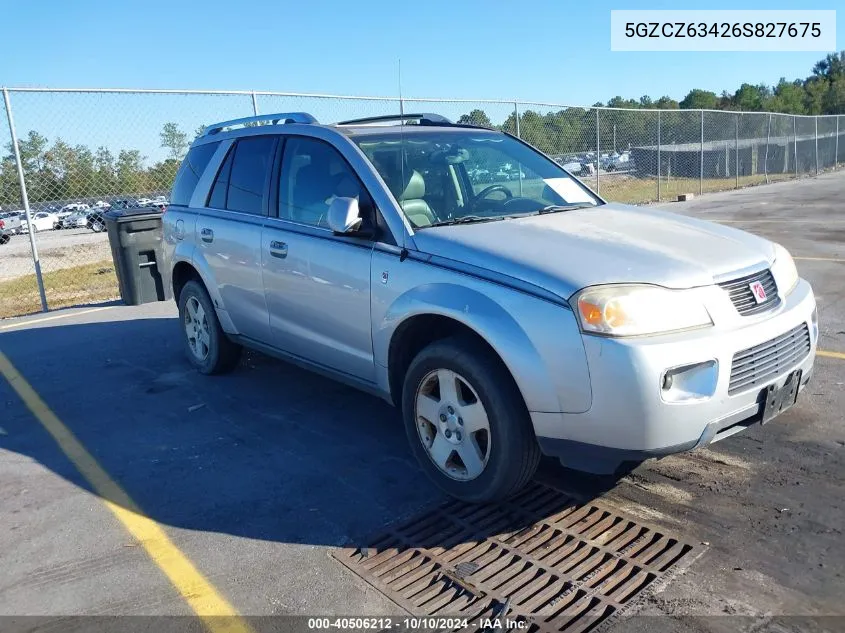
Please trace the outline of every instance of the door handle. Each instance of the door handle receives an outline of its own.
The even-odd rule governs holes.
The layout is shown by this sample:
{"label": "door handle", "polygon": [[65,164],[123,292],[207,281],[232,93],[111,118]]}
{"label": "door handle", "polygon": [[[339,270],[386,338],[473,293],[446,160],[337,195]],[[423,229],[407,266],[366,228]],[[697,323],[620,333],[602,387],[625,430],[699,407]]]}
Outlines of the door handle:
{"label": "door handle", "polygon": [[270,241],[270,254],[275,257],[280,258],[286,258],[288,253],[288,247],[286,243],[278,241]]}
{"label": "door handle", "polygon": [[213,242],[214,236],[213,230],[204,227],[201,231],[201,237],[202,241],[209,243]]}

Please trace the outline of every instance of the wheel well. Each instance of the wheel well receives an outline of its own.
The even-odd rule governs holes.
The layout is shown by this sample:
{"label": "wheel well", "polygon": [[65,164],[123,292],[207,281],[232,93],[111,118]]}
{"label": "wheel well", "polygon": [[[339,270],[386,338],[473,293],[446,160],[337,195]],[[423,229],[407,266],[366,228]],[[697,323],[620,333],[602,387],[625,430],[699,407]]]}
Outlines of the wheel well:
{"label": "wheel well", "polygon": [[178,262],[173,270],[172,279],[173,293],[174,299],[178,302],[182,290],[188,281],[195,280],[204,285],[201,277],[194,267],[190,264],[186,262]]}
{"label": "wheel well", "polygon": [[480,335],[473,329],[454,319],[439,315],[426,314],[410,317],[399,325],[391,340],[388,353],[389,382],[391,397],[394,404],[401,408],[403,385],[406,373],[412,361],[423,348],[436,341],[454,336],[462,336],[473,340],[485,348],[501,363],[503,368],[511,375],[506,365],[494,348]]}

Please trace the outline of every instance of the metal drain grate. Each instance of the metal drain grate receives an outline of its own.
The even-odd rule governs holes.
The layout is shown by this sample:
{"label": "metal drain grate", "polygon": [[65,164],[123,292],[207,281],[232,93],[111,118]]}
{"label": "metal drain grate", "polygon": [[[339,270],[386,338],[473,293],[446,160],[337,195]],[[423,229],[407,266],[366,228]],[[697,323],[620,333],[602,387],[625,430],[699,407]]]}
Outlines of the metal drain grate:
{"label": "metal drain grate", "polygon": [[508,600],[507,618],[523,622],[521,631],[581,631],[590,630],[631,604],[635,597],[693,556],[695,548],[666,533],[592,504],[580,505],[562,492],[534,482],[523,493],[508,502],[497,506],[475,506],[454,501],[393,527],[369,547],[343,549],[333,554],[339,561],[414,616],[438,616],[471,620],[497,617]]}

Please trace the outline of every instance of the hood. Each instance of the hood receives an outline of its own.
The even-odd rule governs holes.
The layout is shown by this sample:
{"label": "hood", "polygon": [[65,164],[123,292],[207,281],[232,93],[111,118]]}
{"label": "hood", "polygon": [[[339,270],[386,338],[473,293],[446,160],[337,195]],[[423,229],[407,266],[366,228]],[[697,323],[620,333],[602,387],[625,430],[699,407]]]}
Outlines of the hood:
{"label": "hood", "polygon": [[424,253],[475,266],[537,285],[565,298],[587,286],[612,283],[649,283],[671,288],[688,288],[713,284],[716,277],[758,265],[762,267],[773,262],[774,248],[770,241],[737,229],[660,210],[612,204],[597,207],[484,223],[436,227],[419,230],[413,235],[417,249]]}

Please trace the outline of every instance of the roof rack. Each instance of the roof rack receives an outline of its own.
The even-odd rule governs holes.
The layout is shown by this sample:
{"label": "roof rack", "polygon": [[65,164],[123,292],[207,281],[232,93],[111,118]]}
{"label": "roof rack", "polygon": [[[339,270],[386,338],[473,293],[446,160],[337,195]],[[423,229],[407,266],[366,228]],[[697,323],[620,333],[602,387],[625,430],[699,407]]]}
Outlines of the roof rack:
{"label": "roof rack", "polygon": [[364,125],[374,123],[411,120],[418,121],[418,125],[454,125],[454,123],[441,115],[430,113],[421,113],[419,114],[410,114],[388,115],[361,118],[343,121],[337,123],[338,126],[355,125]]}
{"label": "roof rack", "polygon": [[236,119],[213,124],[206,127],[204,135],[210,135],[218,133],[223,129],[238,126],[247,126],[252,123],[269,122],[274,125],[281,124],[297,123],[304,124],[313,124],[317,123],[316,118],[309,114],[304,112],[292,112],[290,113],[280,113],[260,115]]}

